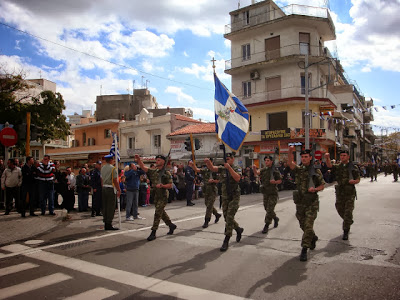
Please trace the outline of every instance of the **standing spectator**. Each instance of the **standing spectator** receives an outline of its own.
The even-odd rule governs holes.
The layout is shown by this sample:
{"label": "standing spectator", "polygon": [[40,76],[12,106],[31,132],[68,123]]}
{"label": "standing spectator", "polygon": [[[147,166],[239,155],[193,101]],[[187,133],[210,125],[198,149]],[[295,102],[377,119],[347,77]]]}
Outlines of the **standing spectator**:
{"label": "standing spectator", "polygon": [[195,173],[193,169],[193,161],[191,160],[189,160],[188,164],[185,170],[185,176],[186,194],[187,206],[191,206],[195,205],[192,201],[194,186],[195,177]]}
{"label": "standing spectator", "polygon": [[[116,199],[120,196],[121,192],[118,180],[118,173],[117,168],[113,166],[115,161],[113,155],[105,155],[106,164],[101,168],[102,186],[102,198],[103,214],[104,230],[116,230],[120,229],[112,226],[112,222],[114,217],[116,203]],[[116,189],[116,194],[114,193]]]}
{"label": "standing spectator", "polygon": [[79,212],[86,212],[88,209],[88,200],[90,189],[89,180],[89,176],[86,175],[86,168],[82,167],[79,174],[76,178],[76,184],[78,196],[78,208]]}
{"label": "standing spectator", "polygon": [[[4,196],[4,192],[1,188],[0,191],[0,209],[4,209],[5,205],[4,205],[5,203],[4,198],[5,200]],[[0,159],[0,179],[5,169],[5,167],[3,159]]]}
{"label": "standing spectator", "polygon": [[140,180],[141,176],[145,174],[143,170],[137,168],[136,164],[130,163],[129,170],[125,172],[127,190],[126,213],[126,221],[132,221],[135,219],[145,219],[138,215],[138,204],[139,196]]}
{"label": "standing spectator", "polygon": [[75,193],[76,179],[75,175],[72,171],[71,167],[67,167],[66,172],[67,173],[66,180],[67,180],[66,185],[67,185],[66,192],[66,198],[64,201],[64,208],[69,212],[76,209],[74,209],[75,203]]}
{"label": "standing spectator", "polygon": [[50,160],[50,156],[45,154],[42,161],[39,165],[37,169],[37,178],[39,183],[40,203],[41,211],[41,215],[45,215],[46,205],[48,201],[48,209],[50,215],[56,215],[54,211],[54,175],[55,169],[54,165]]}
{"label": "standing spectator", "polygon": [[186,191],[185,178],[184,169],[182,164],[180,164],[178,168],[177,175],[176,173],[177,179],[177,187],[178,191],[177,200],[183,200],[186,196]]}
{"label": "standing spectator", "polygon": [[30,216],[38,216],[34,213],[35,209],[34,197],[35,185],[36,168],[34,165],[34,160],[32,156],[27,156],[25,165],[23,166],[21,171],[22,173],[22,182],[21,189],[22,191],[21,196],[22,194],[20,205],[21,213],[21,217],[25,217],[27,202],[29,206]]}
{"label": "standing spectator", "polygon": [[91,186],[93,190],[92,199],[92,212],[91,216],[93,217],[98,216],[102,216],[101,212],[102,200],[101,196],[102,194],[102,190],[101,173],[100,173],[102,161],[98,161],[97,163],[96,161],[95,167],[92,173],[90,178]]}
{"label": "standing spectator", "polygon": [[60,162],[58,161],[54,161],[55,170],[54,177],[55,175],[54,188],[54,206],[55,208],[59,208],[62,207],[62,203],[61,206],[58,202],[59,195],[61,194],[60,189],[61,188],[60,183],[62,175],[62,173],[60,169]]}
{"label": "standing spectator", "polygon": [[119,184],[120,186],[121,191],[120,200],[120,206],[121,210],[124,210],[126,207],[126,178],[125,176],[121,176]]}
{"label": "standing spectator", "polygon": [[1,186],[2,190],[5,190],[6,194],[5,211],[5,215],[9,215],[10,211],[12,210],[13,204],[13,199],[15,200],[16,206],[19,201],[20,197],[20,187],[22,183],[22,174],[20,168],[16,167],[14,159],[9,159],[7,163],[7,167],[4,171],[1,178]]}

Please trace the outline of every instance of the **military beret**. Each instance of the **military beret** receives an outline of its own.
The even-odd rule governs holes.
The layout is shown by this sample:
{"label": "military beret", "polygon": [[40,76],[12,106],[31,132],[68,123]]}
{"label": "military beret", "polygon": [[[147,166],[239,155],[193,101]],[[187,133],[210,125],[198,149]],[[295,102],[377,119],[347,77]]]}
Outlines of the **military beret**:
{"label": "military beret", "polygon": [[304,155],[307,154],[312,155],[311,152],[311,150],[307,149],[303,150],[300,152],[300,155]]}
{"label": "military beret", "polygon": [[162,155],[158,155],[157,154],[156,159],[159,158],[164,160],[165,162],[166,158],[166,157]]}
{"label": "military beret", "polygon": [[273,157],[271,156],[265,156],[264,160],[269,159],[272,161],[273,159]]}
{"label": "military beret", "polygon": [[349,155],[349,151],[347,150],[342,150],[338,153],[340,154],[344,153]]}
{"label": "military beret", "polygon": [[110,154],[104,156],[105,159],[114,158],[114,155]]}
{"label": "military beret", "polygon": [[235,157],[235,153],[228,153],[227,152],[226,157],[230,157],[234,158]]}

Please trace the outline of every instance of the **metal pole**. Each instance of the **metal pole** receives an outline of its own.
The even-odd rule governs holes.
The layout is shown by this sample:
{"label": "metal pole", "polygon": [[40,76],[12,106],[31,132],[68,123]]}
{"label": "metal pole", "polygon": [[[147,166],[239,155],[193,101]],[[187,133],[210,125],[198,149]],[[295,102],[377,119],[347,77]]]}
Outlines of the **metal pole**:
{"label": "metal pole", "polygon": [[27,112],[26,119],[26,142],[25,155],[26,157],[30,155],[30,131],[31,117],[31,113],[29,112]]}
{"label": "metal pole", "polygon": [[305,56],[305,149],[309,149],[309,138],[310,124],[309,105],[309,88],[308,67],[308,51]]}

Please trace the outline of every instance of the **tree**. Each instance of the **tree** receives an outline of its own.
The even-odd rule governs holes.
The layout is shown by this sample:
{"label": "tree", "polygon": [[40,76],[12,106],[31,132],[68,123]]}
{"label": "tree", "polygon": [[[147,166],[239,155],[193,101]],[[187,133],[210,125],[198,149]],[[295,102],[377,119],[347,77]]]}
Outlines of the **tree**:
{"label": "tree", "polygon": [[[44,91],[37,95],[32,94],[31,88],[34,87],[24,80],[24,76],[22,72],[18,74],[11,74],[3,71],[5,69],[0,67],[0,124],[7,122],[16,126],[26,123],[26,116],[27,112],[31,112],[31,123],[41,128],[40,131],[40,141],[43,142],[54,139],[65,139],[69,133],[69,126],[62,112],[65,108],[64,100],[61,94],[50,91]],[[23,150],[25,146],[25,141],[21,138],[15,147]]]}

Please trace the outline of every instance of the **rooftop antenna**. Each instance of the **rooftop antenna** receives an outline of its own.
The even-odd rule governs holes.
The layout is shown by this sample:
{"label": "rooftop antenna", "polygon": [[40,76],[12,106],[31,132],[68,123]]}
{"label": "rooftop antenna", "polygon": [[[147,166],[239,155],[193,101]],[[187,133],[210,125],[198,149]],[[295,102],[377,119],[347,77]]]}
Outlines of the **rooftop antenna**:
{"label": "rooftop antenna", "polygon": [[146,80],[146,85],[145,86],[147,90],[148,87],[148,83],[150,83],[150,80]]}
{"label": "rooftop antenna", "polygon": [[42,71],[40,69],[39,74],[39,78],[42,79],[42,74],[41,76]]}
{"label": "rooftop antenna", "polygon": [[141,75],[142,82],[141,83],[141,87],[144,88],[144,78],[146,77],[142,76]]}
{"label": "rooftop antenna", "polygon": [[240,7],[240,0],[238,2],[238,10]]}
{"label": "rooftop antenna", "polygon": [[100,85],[100,97],[102,94],[102,85]]}

